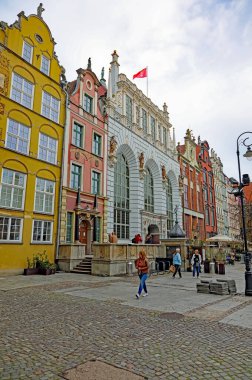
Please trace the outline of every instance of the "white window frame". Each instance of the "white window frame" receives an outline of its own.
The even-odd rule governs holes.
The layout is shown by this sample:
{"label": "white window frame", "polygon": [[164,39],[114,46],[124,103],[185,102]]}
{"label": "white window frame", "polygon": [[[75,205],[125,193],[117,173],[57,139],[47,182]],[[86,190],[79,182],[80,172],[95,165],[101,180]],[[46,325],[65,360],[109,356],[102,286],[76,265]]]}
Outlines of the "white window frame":
{"label": "white window frame", "polygon": [[[34,91],[34,84],[23,77],[15,72],[13,72],[12,75],[11,92],[11,99],[19,104],[20,104],[29,109],[33,109]],[[27,82],[32,85],[31,105],[29,108],[27,105],[23,104],[23,95],[26,94],[23,89],[24,89],[24,82]],[[18,89],[14,88],[14,77],[17,76],[21,78],[22,80],[22,87],[21,91]],[[21,100],[19,103],[17,100],[13,99],[13,90],[15,89],[21,93]]]}
{"label": "white window frame", "polygon": [[[19,172],[18,171],[3,167],[2,170],[1,180],[0,189],[0,197],[1,195],[3,185],[7,187],[11,188],[11,197],[10,206],[5,206],[0,203],[0,207],[3,208],[13,209],[18,210],[24,210],[24,206],[26,189],[26,184],[27,176],[25,173]],[[15,177],[15,173],[18,173],[23,175],[24,177],[24,185],[23,187],[17,186],[12,183],[12,184],[3,183],[3,176],[4,170],[12,171],[14,174],[13,179],[13,181]],[[13,203],[14,191],[16,189],[23,189],[22,200],[22,204],[20,208],[18,207],[13,207]]]}
{"label": "white window frame", "polygon": [[[7,239],[1,239],[1,235],[0,238],[0,242],[3,243],[9,243],[13,244],[18,243],[22,243],[23,224],[23,219],[18,217],[11,217],[4,215],[0,215],[0,218],[7,218],[8,220],[8,224]],[[10,240],[11,224],[12,219],[15,219],[20,220],[20,230],[19,239],[17,240]]]}
{"label": "white window frame", "polygon": [[[54,122],[58,123],[59,122],[60,106],[60,99],[58,99],[46,91],[42,91],[42,96],[41,111],[41,115],[53,121]],[[52,99],[56,100],[58,103],[57,116],[57,120],[54,120],[52,117],[51,113],[52,111],[56,112],[56,109],[52,108],[51,103],[52,105]],[[50,104],[49,106],[44,104],[44,100],[45,94],[49,96],[50,98]],[[49,117],[47,114],[43,113],[43,105],[45,105],[45,107],[49,108]]]}
{"label": "white window frame", "polygon": [[[32,64],[33,54],[33,46],[31,44],[24,40],[23,43],[22,54],[22,58],[27,62],[31,64]],[[25,45],[28,45],[31,49],[30,59],[28,60],[26,59],[24,55]]]}
{"label": "white window frame", "polygon": [[[5,146],[8,149],[10,149],[19,153],[28,155],[29,154],[30,140],[30,135],[31,129],[30,127],[15,120],[10,118],[6,119],[8,120],[6,133]],[[18,124],[18,135],[13,135],[13,134],[9,132],[9,129],[10,121],[12,121]],[[15,136],[17,140],[16,143],[16,149],[9,147],[7,145],[8,136]],[[27,141],[27,149],[26,153],[23,152],[17,149],[20,140]],[[22,126],[28,129],[28,139],[26,140],[19,135],[21,126]]]}
{"label": "white window frame", "polygon": [[[52,215],[53,213],[54,215],[54,208],[55,190],[55,182],[46,178],[36,177],[35,198],[34,196],[34,212]],[[45,181],[44,186],[44,188],[45,190],[46,185],[46,182],[50,182],[53,184],[53,193],[47,192],[44,190],[43,190],[43,191],[37,189],[37,186],[38,180],[42,180]],[[37,210],[36,207],[36,200],[37,194],[42,194],[43,196],[43,210]],[[45,211],[45,200],[48,195],[52,197],[52,210],[50,211]]]}
{"label": "white window frame", "polygon": [[[49,76],[50,70],[50,59],[46,57],[46,56],[42,54],[41,60],[41,64],[40,71],[44,73],[44,74]],[[48,68],[47,72],[43,70],[43,64],[44,60],[43,62],[44,58],[48,63]]]}
{"label": "white window frame", "polygon": [[[93,130],[92,143],[92,153],[98,156],[98,157],[102,157],[103,156],[102,152],[103,154],[103,136],[98,133],[97,132]],[[96,153],[94,148],[95,144],[95,140],[94,139],[95,135],[99,136],[101,139],[101,153],[99,154]]]}
{"label": "white window frame", "polygon": [[[38,155],[38,159],[44,161],[44,162],[48,162],[50,164],[56,165],[57,161],[58,144],[58,140],[44,133],[40,132],[39,134],[39,138]],[[50,162],[48,159],[48,151],[49,151],[53,152],[47,147],[42,146],[44,147],[42,148],[47,150],[47,159],[40,158],[40,147],[41,139],[41,135],[47,136],[50,139],[52,139],[56,141],[55,159],[55,161],[54,162]]]}
{"label": "white window frame", "polygon": [[[52,243],[53,229],[53,221],[49,220],[34,219],[33,221],[32,228],[31,243],[34,244],[50,244]],[[41,238],[40,240],[33,240],[34,228],[35,221],[36,222],[41,222],[41,231],[42,229]],[[43,234],[43,230],[45,222],[50,223],[51,225],[50,236],[50,240],[44,241],[42,240]]]}

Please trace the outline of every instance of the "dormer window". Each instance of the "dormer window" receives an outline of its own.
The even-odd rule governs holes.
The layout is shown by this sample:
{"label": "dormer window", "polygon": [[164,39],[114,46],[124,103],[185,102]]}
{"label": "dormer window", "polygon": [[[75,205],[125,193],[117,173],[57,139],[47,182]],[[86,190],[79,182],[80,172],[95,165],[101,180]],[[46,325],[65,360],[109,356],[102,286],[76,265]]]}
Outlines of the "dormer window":
{"label": "dormer window", "polygon": [[22,55],[23,59],[25,59],[28,63],[32,63],[32,56],[33,50],[33,46],[28,43],[25,41],[24,40],[23,46],[23,50]]}

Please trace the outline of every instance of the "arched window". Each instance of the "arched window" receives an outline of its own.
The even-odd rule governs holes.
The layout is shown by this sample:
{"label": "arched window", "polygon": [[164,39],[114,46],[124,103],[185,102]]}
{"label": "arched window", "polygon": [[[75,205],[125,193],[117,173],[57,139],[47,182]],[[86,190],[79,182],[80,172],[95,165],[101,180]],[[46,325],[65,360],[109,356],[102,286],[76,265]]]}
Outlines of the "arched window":
{"label": "arched window", "polygon": [[167,232],[171,230],[173,226],[173,204],[172,189],[171,182],[168,177],[167,181],[166,198],[166,204],[167,222]]}
{"label": "arched window", "polygon": [[114,230],[118,238],[123,239],[129,239],[129,219],[130,201],[129,178],[129,168],[126,159],[122,153],[117,156],[117,161],[115,165],[114,178]]}
{"label": "arched window", "polygon": [[144,178],[144,209],[145,211],[154,212],[154,188],[153,177],[148,167],[146,170],[146,174]]}

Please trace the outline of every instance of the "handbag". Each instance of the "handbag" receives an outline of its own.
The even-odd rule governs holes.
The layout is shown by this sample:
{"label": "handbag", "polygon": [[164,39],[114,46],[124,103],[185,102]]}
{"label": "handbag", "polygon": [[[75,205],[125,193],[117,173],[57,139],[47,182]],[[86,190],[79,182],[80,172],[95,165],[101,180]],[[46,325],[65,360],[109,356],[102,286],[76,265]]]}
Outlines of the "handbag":
{"label": "handbag", "polygon": [[175,266],[174,265],[170,265],[169,271],[173,273],[175,272]]}

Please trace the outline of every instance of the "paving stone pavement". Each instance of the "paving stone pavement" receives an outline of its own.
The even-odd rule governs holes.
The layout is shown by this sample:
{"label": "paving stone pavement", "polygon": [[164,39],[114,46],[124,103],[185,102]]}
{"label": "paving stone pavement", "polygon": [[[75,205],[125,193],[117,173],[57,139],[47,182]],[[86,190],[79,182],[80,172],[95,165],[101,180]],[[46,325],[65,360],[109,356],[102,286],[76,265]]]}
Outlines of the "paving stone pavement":
{"label": "paving stone pavement", "polygon": [[[252,379],[252,329],[247,321],[252,307],[251,298],[240,295],[229,297],[197,294],[195,290],[195,282],[190,273],[184,273],[182,279],[172,280],[169,275],[154,277],[148,280],[150,295],[137,301],[134,296],[138,282],[137,278],[105,278],[68,274],[60,274],[53,276],[30,276],[26,279],[22,276],[0,278],[0,380],[12,379],[62,380],[66,371],[92,360],[96,360],[122,368],[147,379],[181,379],[185,380],[212,379],[239,380]],[[239,278],[241,272],[239,267],[230,274]]]}

